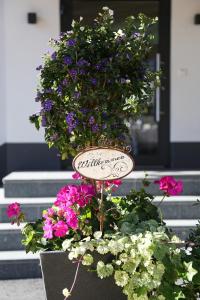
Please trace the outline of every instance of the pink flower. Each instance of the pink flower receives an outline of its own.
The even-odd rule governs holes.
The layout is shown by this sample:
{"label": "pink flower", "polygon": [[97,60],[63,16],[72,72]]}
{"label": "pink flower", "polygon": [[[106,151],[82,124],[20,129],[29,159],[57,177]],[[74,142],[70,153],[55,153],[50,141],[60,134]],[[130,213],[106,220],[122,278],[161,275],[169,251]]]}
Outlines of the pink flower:
{"label": "pink flower", "polygon": [[57,237],[62,237],[66,235],[68,231],[68,225],[63,221],[58,221],[54,226],[53,224],[54,235]]}
{"label": "pink flower", "polygon": [[16,217],[17,218],[20,216],[21,212],[20,204],[16,202],[14,203],[13,203],[9,205],[8,204],[7,211],[6,210],[8,218]]}
{"label": "pink flower", "polygon": [[70,208],[67,208],[66,212],[65,213],[66,223],[67,221],[68,226],[75,230],[76,229],[78,228],[78,219],[76,214],[74,210]]}
{"label": "pink flower", "polygon": [[122,183],[122,181],[117,179],[115,180],[113,180],[105,181],[105,187],[109,187],[113,185],[116,187],[119,187]]}
{"label": "pink flower", "polygon": [[95,194],[95,189],[93,185],[85,185],[83,184],[79,186],[79,198],[77,200],[77,204],[81,207],[83,207],[89,203],[92,199],[92,198]]}
{"label": "pink flower", "polygon": [[159,186],[160,190],[164,191],[167,195],[177,195],[181,193],[182,193],[183,189],[183,185],[182,181],[177,181],[171,176],[165,176],[158,180],[153,183],[159,184]]}
{"label": "pink flower", "polygon": [[83,177],[77,172],[75,172],[72,176],[72,178],[76,180],[83,179]]}
{"label": "pink flower", "polygon": [[51,239],[53,238],[53,226],[52,222],[48,219],[47,219],[44,224],[43,228],[44,232],[44,238]]}

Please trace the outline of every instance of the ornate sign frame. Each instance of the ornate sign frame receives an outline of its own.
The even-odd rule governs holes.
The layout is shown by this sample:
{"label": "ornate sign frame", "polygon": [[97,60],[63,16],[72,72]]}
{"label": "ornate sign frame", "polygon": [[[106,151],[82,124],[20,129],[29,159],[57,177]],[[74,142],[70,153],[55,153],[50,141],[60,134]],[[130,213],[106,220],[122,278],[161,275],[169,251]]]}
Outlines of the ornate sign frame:
{"label": "ornate sign frame", "polygon": [[[83,150],[79,153],[76,156],[73,160],[72,165],[75,171],[84,177],[92,180],[96,180],[100,181],[120,179],[126,176],[131,173],[135,166],[135,162],[130,154],[123,150],[115,147],[98,146],[94,147],[87,148]],[[96,172],[98,172],[98,167],[100,171],[105,170],[105,174],[106,173],[106,169],[110,171],[110,175],[104,177],[92,176],[93,175],[87,176],[81,169],[88,168],[92,169],[96,168]],[[97,160],[94,155],[98,150],[103,153],[104,157],[104,161],[100,161],[100,154],[98,154]],[[80,161],[81,157],[85,154],[86,158],[89,152],[91,152],[91,158],[89,162],[89,155],[87,161]],[[119,157],[115,158],[113,153],[119,153]],[[106,149],[108,152],[108,158],[105,160]],[[105,150],[105,153],[101,150]],[[93,172],[91,169],[91,173]]]}

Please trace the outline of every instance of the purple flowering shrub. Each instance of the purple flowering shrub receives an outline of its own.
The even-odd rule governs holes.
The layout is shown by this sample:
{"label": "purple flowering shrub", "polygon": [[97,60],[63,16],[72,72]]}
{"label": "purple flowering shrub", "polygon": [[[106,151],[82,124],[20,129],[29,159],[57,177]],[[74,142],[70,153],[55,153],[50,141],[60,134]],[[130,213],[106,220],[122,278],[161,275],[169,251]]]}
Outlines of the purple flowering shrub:
{"label": "purple flowering shrub", "polygon": [[159,82],[159,74],[150,70],[148,61],[154,41],[154,36],[150,33],[150,29],[156,21],[141,14],[136,17],[130,17],[126,19],[122,27],[118,30],[113,25],[114,21],[112,11],[107,8],[104,8],[94,21],[93,26],[84,25],[84,20],[73,21],[72,30],[62,34],[57,40],[51,40],[53,54],[46,54],[44,58],[44,64],[37,68],[40,72],[40,83],[37,92],[36,101],[41,103],[41,111],[29,118],[39,130],[41,126],[45,128],[45,139],[49,146],[54,146],[58,148],[64,160],[69,155],[75,156],[78,146],[83,147],[97,145],[99,140],[103,139],[110,140],[117,145],[122,144],[128,131],[124,119],[135,118],[144,111],[146,105],[150,103],[156,86]]}

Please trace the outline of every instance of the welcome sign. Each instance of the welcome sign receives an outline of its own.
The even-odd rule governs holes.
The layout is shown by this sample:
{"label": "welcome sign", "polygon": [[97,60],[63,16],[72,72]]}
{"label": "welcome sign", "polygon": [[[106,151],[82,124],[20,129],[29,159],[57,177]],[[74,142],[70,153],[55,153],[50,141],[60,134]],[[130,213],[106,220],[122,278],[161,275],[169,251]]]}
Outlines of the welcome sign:
{"label": "welcome sign", "polygon": [[129,154],[115,148],[99,147],[97,148],[93,148],[87,149],[76,156],[73,161],[73,166],[75,170],[83,176],[91,179],[103,181],[104,180],[112,180],[121,178],[127,175],[133,170],[134,166],[134,162],[132,158]]}

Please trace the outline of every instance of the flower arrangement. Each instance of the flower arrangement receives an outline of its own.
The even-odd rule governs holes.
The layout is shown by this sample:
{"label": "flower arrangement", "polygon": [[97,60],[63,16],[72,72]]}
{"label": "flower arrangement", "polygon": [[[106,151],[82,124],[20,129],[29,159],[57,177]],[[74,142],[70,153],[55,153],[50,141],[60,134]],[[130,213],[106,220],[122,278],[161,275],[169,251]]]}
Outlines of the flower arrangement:
{"label": "flower arrangement", "polygon": [[[58,193],[55,201],[51,207],[44,211],[41,219],[26,224],[22,231],[24,238],[23,242],[27,252],[52,251],[62,250],[68,253],[68,258],[78,265],[71,288],[63,286],[63,295],[65,300],[72,295],[80,266],[85,266],[96,272],[97,276],[101,279],[112,277],[128,300],[171,300],[186,299],[195,300],[200,292],[199,273],[198,275],[199,261],[195,255],[199,251],[198,247],[191,251],[182,245],[180,240],[167,229],[161,215],[160,206],[166,196],[181,194],[184,185],[172,177],[166,176],[155,182],[163,193],[163,198],[158,206],[153,204],[154,197],[144,189],[150,184],[145,177],[143,188],[139,191],[133,190],[125,197],[113,197],[112,193],[122,184],[121,180],[104,181],[90,180],[75,172],[73,176],[74,180],[81,180],[81,183],[64,186]],[[135,117],[142,113],[150,101],[156,87],[159,83],[159,73],[151,70],[148,63],[154,37],[151,33],[151,27],[157,21],[142,15],[127,18],[122,28],[117,30],[113,29],[113,12],[108,8],[103,8],[94,22],[93,27],[84,26],[82,20],[73,22],[71,31],[62,34],[58,40],[50,40],[55,52],[45,55],[43,66],[39,66],[40,80],[36,100],[41,103],[41,111],[31,117],[31,121],[35,124],[36,128],[45,127],[45,138],[50,147],[54,146],[58,148],[64,160],[67,156],[77,154],[79,148],[97,146],[99,141],[110,141],[114,145],[119,146],[124,143],[128,130],[125,120]],[[19,223],[25,217],[18,203],[12,203],[6,212],[13,222]],[[182,247],[177,248],[177,241]]]}
{"label": "flower arrangement", "polygon": [[[103,207],[100,199],[101,181],[93,185],[86,179],[75,173],[73,177],[82,181],[80,185],[66,185],[58,193],[53,206],[44,211],[42,219],[38,220],[34,223],[29,223],[23,228],[24,242],[27,252],[31,251],[60,250],[66,251],[70,260],[77,264],[76,281],[80,264],[96,271],[98,277],[102,279],[113,276],[116,285],[120,287],[129,300],[139,300],[154,299],[158,300],[173,299],[195,299],[200,289],[200,285],[198,281],[199,275],[193,265],[198,269],[199,265],[192,255],[183,247],[177,248],[176,243],[182,242],[166,228],[158,208],[153,203],[154,197],[146,192],[144,187],[139,191],[133,190],[126,197],[111,197],[112,190],[117,188],[123,183],[119,180],[105,182],[106,188],[103,197]],[[168,176],[159,179],[159,187],[163,192],[163,196],[178,195],[182,190],[183,186],[181,181],[177,181],[172,177]],[[63,294],[66,300],[73,293],[74,283],[71,288],[63,287]],[[20,206],[18,206],[14,217],[20,218]],[[96,252],[101,258],[96,259]],[[104,259],[109,255],[109,262]],[[145,186],[149,184],[145,178]]]}
{"label": "flower arrangement", "polygon": [[145,110],[147,105],[151,102],[154,91],[159,82],[159,72],[152,71],[148,62],[154,42],[154,36],[151,32],[151,28],[158,20],[149,18],[141,14],[136,17],[130,17],[126,19],[123,26],[118,30],[113,28],[113,12],[105,6],[95,20],[93,26],[84,25],[82,18],[78,21],[73,21],[72,30],[62,34],[58,40],[51,40],[50,44],[54,49],[52,54],[46,54],[44,58],[44,64],[37,68],[40,72],[40,80],[36,100],[41,103],[41,111],[30,118],[37,128],[41,126],[45,127],[45,139],[50,147],[54,146],[58,148],[63,159],[77,154],[79,147],[85,148],[87,146],[97,145],[99,140],[103,138],[118,144],[123,143],[128,133],[128,129],[125,120],[135,118]]}

